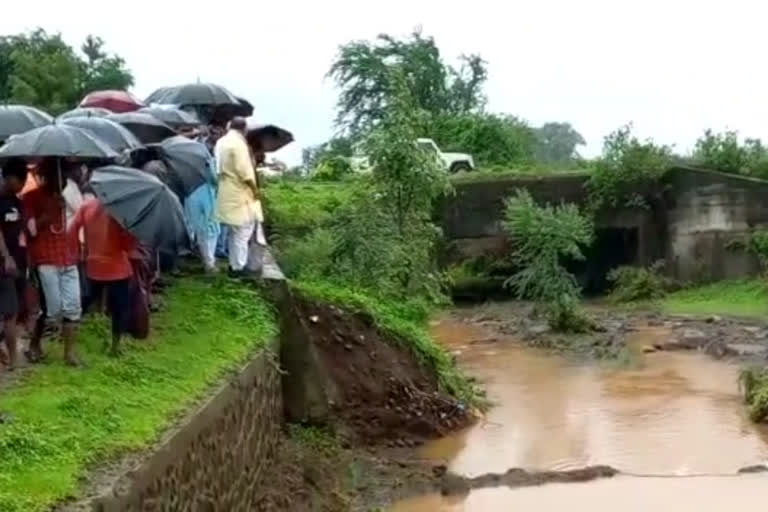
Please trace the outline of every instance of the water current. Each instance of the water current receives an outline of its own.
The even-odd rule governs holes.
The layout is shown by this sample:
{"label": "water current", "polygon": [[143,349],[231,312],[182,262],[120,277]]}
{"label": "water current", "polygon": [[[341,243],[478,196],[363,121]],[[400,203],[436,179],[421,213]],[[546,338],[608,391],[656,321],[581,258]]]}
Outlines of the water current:
{"label": "water current", "polygon": [[[485,417],[469,429],[425,445],[419,453],[422,458],[447,464],[450,471],[469,477],[516,468],[532,470],[565,470],[600,464],[613,466],[629,476],[583,484],[561,484],[513,490],[507,488],[475,490],[467,498],[422,497],[396,505],[391,512],[487,512],[513,510],[553,510],[565,507],[575,511],[574,500],[596,512],[604,510],[642,510],[675,502],[682,506],[658,510],[726,510],[741,504],[764,505],[768,496],[768,476],[734,476],[740,468],[768,461],[768,428],[751,423],[738,394],[738,365],[716,360],[704,354],[675,352],[643,353],[642,348],[670,336],[662,327],[642,327],[629,335],[628,345],[633,356],[629,365],[584,363],[532,349],[484,328],[447,317],[434,326],[434,335],[456,355],[463,370],[477,378],[486,388],[493,405]],[[727,502],[719,501],[721,493],[729,498]]]}

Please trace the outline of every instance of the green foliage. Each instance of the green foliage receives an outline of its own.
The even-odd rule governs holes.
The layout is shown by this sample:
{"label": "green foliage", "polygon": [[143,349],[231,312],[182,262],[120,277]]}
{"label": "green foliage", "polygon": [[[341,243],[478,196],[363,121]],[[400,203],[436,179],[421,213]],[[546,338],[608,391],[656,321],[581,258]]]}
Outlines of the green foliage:
{"label": "green foliage", "polygon": [[310,171],[318,167],[325,160],[336,157],[348,158],[354,155],[354,142],[351,137],[339,136],[335,136],[325,143],[314,146],[307,147],[302,150],[302,163],[305,168]]}
{"label": "green foliage", "polygon": [[449,353],[431,338],[428,331],[428,321],[435,308],[429,301],[417,296],[393,298],[373,290],[356,288],[328,280],[311,280],[292,283],[294,287],[305,296],[318,300],[343,306],[352,310],[365,313],[372,317],[377,328],[392,336],[394,340],[413,353],[419,362],[425,367],[435,372],[440,388],[444,391],[471,405],[482,405],[482,399],[477,388],[459,371]]}
{"label": "green foliage", "polygon": [[301,447],[308,449],[323,456],[331,458],[338,456],[341,449],[339,441],[332,431],[325,427],[310,426],[295,424],[288,424],[288,436]]}
{"label": "green foliage", "polygon": [[591,219],[581,214],[576,206],[570,204],[540,206],[536,204],[527,190],[517,190],[516,195],[506,200],[503,226],[510,236],[514,247],[511,257],[512,265],[519,270],[508,279],[507,284],[518,297],[533,300],[544,310],[552,329],[577,332],[586,330],[588,323],[578,311],[580,292],[576,279],[562,264],[565,259],[584,261],[583,248],[591,245],[594,237],[594,227]]}
{"label": "green foliage", "polygon": [[739,378],[739,385],[743,395],[745,403],[748,405],[750,417],[754,422],[761,422],[768,418],[768,369],[762,368],[747,368],[742,371]]}
{"label": "green foliage", "polygon": [[484,113],[465,113],[467,114],[435,116],[431,129],[431,136],[444,151],[462,152],[471,154],[475,159],[476,164],[481,167],[494,166],[515,167],[533,162],[536,143],[535,131],[525,122],[511,115],[499,115]]}
{"label": "green foliage", "polygon": [[763,272],[768,272],[768,231],[759,230],[754,232],[750,235],[748,246],[749,251],[756,255],[760,263],[761,268]]}
{"label": "green foliage", "polygon": [[103,49],[103,40],[89,35],[82,49],[87,58],[82,58],[57,34],[51,35],[40,28],[28,33],[0,37],[0,100],[9,103],[32,105],[54,114],[60,113],[77,104],[87,92],[107,88],[123,89],[133,85],[133,79],[122,58],[107,54]]}
{"label": "green foliage", "polygon": [[267,220],[273,230],[280,236],[296,236],[305,234],[319,227],[328,227],[337,209],[348,202],[354,194],[355,184],[335,183],[323,183],[303,181],[291,182],[270,183],[265,189],[265,207],[268,211]]}
{"label": "green foliage", "polygon": [[433,38],[422,35],[420,31],[415,31],[407,38],[401,40],[385,34],[379,35],[375,41],[354,41],[340,47],[339,52],[328,73],[336,82],[340,90],[337,122],[353,134],[365,133],[381,121],[394,96],[399,95],[400,85],[394,82],[395,77],[404,77],[406,87],[416,108],[437,115],[445,113],[461,113],[477,110],[484,104],[482,89],[487,76],[485,62],[477,55],[461,56],[462,65],[457,69],[445,64]]}
{"label": "green foliage", "polygon": [[670,294],[661,302],[662,308],[665,312],[676,314],[707,315],[729,315],[749,317],[765,317],[768,313],[768,289],[764,281],[755,279],[740,281],[725,281],[694,288],[684,289]]}
{"label": "green foliage", "polygon": [[697,140],[693,155],[694,162],[698,165],[724,172],[764,178],[768,178],[768,150],[763,145],[760,139],[746,139],[742,145],[739,141],[738,132],[732,131],[727,131],[723,133],[715,133],[711,130],[706,130],[703,136]]}
{"label": "green foliage", "polygon": [[348,159],[339,155],[324,156],[321,160],[320,159],[315,169],[312,179],[320,181],[341,181],[353,175],[353,169]]}
{"label": "green foliage", "polygon": [[587,144],[582,135],[573,128],[570,123],[548,122],[535,130],[536,140],[536,157],[538,161],[552,163],[569,163],[577,157],[576,147]]}
{"label": "green foliage", "polygon": [[[108,320],[92,316],[84,323],[81,333],[81,347],[88,365],[87,370],[75,371],[62,365],[60,352],[52,354],[50,363],[29,370],[16,382],[4,388],[0,397],[0,410],[12,419],[0,425],[0,511],[36,512],[48,510],[58,501],[75,495],[87,470],[91,467],[124,453],[143,449],[151,445],[179,414],[205,395],[226,372],[238,366],[277,333],[270,307],[256,292],[226,281],[188,280],[180,281],[169,290],[166,310],[153,315],[153,337],[151,342],[128,342],[123,359],[115,360],[103,354],[102,345],[109,338]],[[52,344],[50,348],[56,352],[62,349]]]}
{"label": "green foliage", "polygon": [[671,150],[668,146],[657,145],[651,140],[641,141],[632,135],[630,124],[615,131],[605,138],[602,156],[596,163],[588,184],[591,206],[595,210],[629,207],[637,207],[648,208],[652,202],[658,199],[663,191],[660,182],[670,166]]}
{"label": "green foliage", "polygon": [[662,274],[664,262],[660,261],[648,267],[624,266],[611,270],[608,275],[608,280],[613,286],[612,297],[618,302],[628,302],[656,300],[665,296],[672,286],[671,280]]}

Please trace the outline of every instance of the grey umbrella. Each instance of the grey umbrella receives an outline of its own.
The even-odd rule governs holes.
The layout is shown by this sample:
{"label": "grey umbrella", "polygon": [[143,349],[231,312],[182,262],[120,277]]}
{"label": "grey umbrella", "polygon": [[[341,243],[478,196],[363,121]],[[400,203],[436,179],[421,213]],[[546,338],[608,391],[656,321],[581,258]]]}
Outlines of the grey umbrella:
{"label": "grey umbrella", "polygon": [[153,116],[173,128],[177,128],[183,126],[192,126],[199,125],[200,122],[193,114],[174,107],[160,106],[144,107],[137,112],[141,113],[145,113]]}
{"label": "grey umbrella", "polygon": [[276,151],[290,143],[294,140],[292,133],[284,129],[274,125],[255,125],[248,128],[246,137],[249,144],[254,150],[266,152],[271,152]]}
{"label": "grey umbrella", "polygon": [[185,197],[190,194],[208,180],[213,182],[214,178],[208,167],[211,157],[210,153],[204,144],[180,136],[176,136],[165,140],[157,146],[159,155],[162,161],[167,165],[171,179],[174,183],[172,188],[181,191]]}
{"label": "grey umbrella", "polygon": [[29,158],[42,157],[70,157],[84,159],[113,159],[119,156],[108,144],[88,131],[77,127],[61,123],[34,129],[19,135],[15,135],[9,138],[5,145],[0,148],[0,158],[19,157]]}
{"label": "grey umbrella", "polygon": [[57,119],[60,120],[82,117],[88,118],[93,117],[101,118],[112,114],[112,112],[104,108],[96,107],[80,107],[66,112],[58,116]]}
{"label": "grey umbrella", "polygon": [[176,132],[169,126],[150,114],[144,113],[133,112],[129,113],[111,114],[106,118],[122,125],[132,132],[143,144],[158,143],[167,138],[176,135]]}
{"label": "grey umbrella", "polygon": [[226,88],[217,84],[207,83],[191,83],[173,87],[164,87],[157,90],[150,95],[145,101],[146,104],[160,103],[161,104],[170,104],[182,106],[190,105],[199,106],[234,105],[240,105],[239,99]]}
{"label": "grey umbrella", "polygon": [[20,105],[8,105],[6,106],[0,106],[0,141],[8,139],[10,136],[23,133],[35,128],[49,125],[53,122],[53,118],[46,113],[33,107]]}
{"label": "grey umbrella", "polygon": [[120,152],[137,149],[143,145],[128,129],[117,123],[108,119],[96,117],[75,117],[62,120],[60,123],[77,127],[88,131],[110,145],[115,151]]}
{"label": "grey umbrella", "polygon": [[139,240],[156,250],[175,253],[182,247],[187,245],[188,237],[182,206],[178,198],[156,177],[136,169],[112,165],[95,169],[90,179],[91,186],[96,196],[115,220]]}

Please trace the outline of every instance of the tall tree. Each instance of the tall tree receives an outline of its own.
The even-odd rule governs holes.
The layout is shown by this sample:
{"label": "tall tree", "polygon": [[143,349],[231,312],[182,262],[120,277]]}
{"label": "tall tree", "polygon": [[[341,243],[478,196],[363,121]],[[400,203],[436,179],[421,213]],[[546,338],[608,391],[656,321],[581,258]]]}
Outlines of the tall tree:
{"label": "tall tree", "polygon": [[393,77],[404,77],[406,87],[416,107],[433,115],[468,112],[483,107],[482,87],[486,79],[485,63],[478,55],[462,56],[463,65],[458,70],[445,63],[433,38],[424,35],[417,29],[406,39],[398,39],[386,34],[379,35],[374,41],[354,41],[342,46],[329,72],[341,90],[338,105],[337,123],[352,133],[366,132],[380,121],[396,93],[397,85],[392,82]]}
{"label": "tall tree", "polygon": [[576,148],[581,145],[585,145],[585,140],[579,132],[574,129],[570,123],[548,122],[536,130],[537,144],[537,148],[536,155],[538,160],[546,162],[557,163],[567,162],[577,156]]}

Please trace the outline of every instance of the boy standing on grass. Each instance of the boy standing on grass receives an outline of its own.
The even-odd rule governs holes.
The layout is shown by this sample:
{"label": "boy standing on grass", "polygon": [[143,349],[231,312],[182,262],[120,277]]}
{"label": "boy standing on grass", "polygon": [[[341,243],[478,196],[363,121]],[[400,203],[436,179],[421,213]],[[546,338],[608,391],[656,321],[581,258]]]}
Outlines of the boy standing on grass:
{"label": "boy standing on grass", "polygon": [[100,299],[105,291],[112,322],[112,341],[110,354],[117,357],[120,353],[120,343],[122,335],[126,330],[132,307],[132,288],[133,268],[129,257],[137,248],[137,240],[112,217],[96,198],[85,201],[76,214],[68,229],[70,237],[76,240],[81,229],[83,229],[86,252],[86,274],[91,292],[88,298],[89,303]]}
{"label": "boy standing on grass", "polygon": [[26,252],[19,242],[23,229],[22,205],[17,195],[23,188],[27,178],[27,165],[23,160],[10,160],[2,168],[3,183],[0,187],[0,257],[2,261],[0,268],[0,314],[3,320],[3,333],[7,351],[7,370],[14,371],[17,360],[17,348],[18,332],[17,319],[26,283]]}

